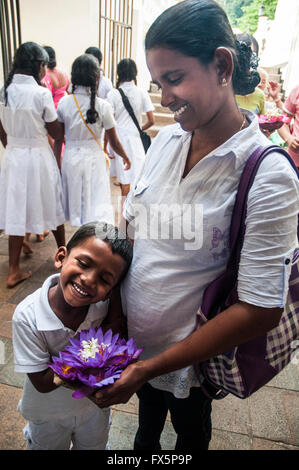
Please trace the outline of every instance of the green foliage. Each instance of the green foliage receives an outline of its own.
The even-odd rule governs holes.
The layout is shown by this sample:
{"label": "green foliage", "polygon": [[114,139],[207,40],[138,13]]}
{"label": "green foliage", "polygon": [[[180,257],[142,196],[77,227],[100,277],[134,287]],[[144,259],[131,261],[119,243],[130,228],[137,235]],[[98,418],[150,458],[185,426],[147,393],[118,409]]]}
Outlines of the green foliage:
{"label": "green foliage", "polygon": [[233,27],[237,27],[244,32],[250,32],[252,35],[256,30],[258,25],[259,11],[262,4],[264,5],[264,16],[266,16],[270,19],[273,19],[275,15],[275,12],[278,0],[218,0],[218,3],[223,7],[227,14],[231,24]]}

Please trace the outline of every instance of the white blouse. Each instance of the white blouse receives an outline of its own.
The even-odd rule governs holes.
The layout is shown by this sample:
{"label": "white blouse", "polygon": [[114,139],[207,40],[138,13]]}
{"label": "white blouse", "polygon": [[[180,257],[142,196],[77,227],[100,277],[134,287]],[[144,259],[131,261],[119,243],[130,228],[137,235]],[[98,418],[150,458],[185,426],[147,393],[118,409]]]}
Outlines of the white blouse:
{"label": "white blouse", "polygon": [[[128,98],[138,122],[142,126],[142,113],[146,113],[153,110],[154,108],[148,93],[135,85],[134,81],[121,83],[120,87]],[[117,89],[113,89],[108,93],[107,98],[108,102],[112,105],[116,121],[118,126],[138,134],[138,130],[124,106],[121,95]]]}
{"label": "white blouse", "polygon": [[[186,176],[182,177],[191,140],[191,133],[186,132],[177,124],[164,128],[154,140],[148,152],[143,172],[127,197],[124,208],[124,216],[129,222],[129,236],[132,224],[136,227],[133,262],[122,287],[123,308],[128,320],[129,336],[135,339],[139,347],[144,347],[141,359],[150,358],[183,339],[194,331],[197,311],[201,305],[203,292],[207,285],[224,270],[228,258],[229,232],[232,212],[240,176],[248,157],[258,145],[267,146],[269,142],[259,129],[257,118],[252,113],[242,110],[252,122],[249,127],[237,133],[195,165]],[[281,307],[285,304],[291,265],[284,263],[292,254],[297,244],[297,221],[299,205],[299,186],[297,176],[285,157],[273,151],[261,164],[249,194],[245,237],[238,274],[238,292],[240,300],[261,307]],[[153,379],[149,382],[157,388],[169,391],[179,398],[188,397],[190,387],[199,385],[192,366]]]}
{"label": "white blouse", "polygon": [[[64,123],[66,140],[94,140],[94,138],[85,125],[82,119],[72,95],[65,95],[60,101],[57,108],[58,120]],[[106,100],[96,97],[95,102],[95,108],[99,115],[96,123],[88,125],[96,135],[98,139],[101,139],[103,133],[103,129],[111,129],[116,125],[111,106]],[[89,91],[86,87],[78,86],[75,90],[75,96],[85,120],[87,110],[90,109],[90,95]]]}

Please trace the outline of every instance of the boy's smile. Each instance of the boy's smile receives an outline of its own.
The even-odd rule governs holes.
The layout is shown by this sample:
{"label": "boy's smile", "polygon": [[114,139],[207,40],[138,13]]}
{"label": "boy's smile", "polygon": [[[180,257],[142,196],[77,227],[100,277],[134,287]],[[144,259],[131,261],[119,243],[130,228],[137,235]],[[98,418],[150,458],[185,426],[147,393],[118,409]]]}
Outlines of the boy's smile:
{"label": "boy's smile", "polygon": [[101,240],[93,236],[88,238],[75,247],[74,246],[68,254],[65,247],[60,247],[55,258],[55,267],[61,270],[60,278],[53,296],[61,304],[62,300],[71,307],[83,307],[107,299],[112,289],[118,282],[125,268],[125,262],[121,256],[117,254],[113,254],[109,245]]}

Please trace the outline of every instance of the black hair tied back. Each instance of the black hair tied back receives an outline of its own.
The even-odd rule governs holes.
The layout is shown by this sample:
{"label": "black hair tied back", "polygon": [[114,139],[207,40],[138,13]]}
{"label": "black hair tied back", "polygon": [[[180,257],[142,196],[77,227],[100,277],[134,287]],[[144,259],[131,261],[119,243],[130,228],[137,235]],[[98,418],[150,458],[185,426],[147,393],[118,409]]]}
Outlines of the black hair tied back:
{"label": "black hair tied back", "polygon": [[82,86],[90,88],[90,108],[86,114],[86,122],[92,124],[96,122],[98,118],[98,113],[95,108],[95,103],[97,91],[97,81],[100,75],[100,69],[98,61],[93,55],[89,54],[84,54],[75,59],[72,65],[71,79],[72,83],[72,92],[73,94],[77,86]]}
{"label": "black hair tied back", "polygon": [[243,41],[236,40],[236,44],[237,58],[234,65],[235,65],[233,76],[233,85],[235,93],[241,95],[245,95],[253,93],[256,87],[260,81],[260,76],[257,70],[259,60],[255,53],[252,50],[249,44],[248,44]]}

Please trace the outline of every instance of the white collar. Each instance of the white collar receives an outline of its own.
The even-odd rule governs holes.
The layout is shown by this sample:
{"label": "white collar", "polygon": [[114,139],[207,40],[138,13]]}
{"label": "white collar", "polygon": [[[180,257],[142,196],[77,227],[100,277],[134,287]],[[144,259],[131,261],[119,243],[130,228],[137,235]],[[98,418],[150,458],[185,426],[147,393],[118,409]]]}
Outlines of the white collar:
{"label": "white collar", "polygon": [[74,95],[79,94],[83,95],[90,96],[91,92],[90,94],[90,87],[88,87],[77,85],[75,88]]}
{"label": "white collar", "polygon": [[17,84],[23,84],[34,85],[39,86],[35,79],[32,75],[18,74],[14,74],[13,76],[12,83]]}
{"label": "white collar", "polygon": [[[242,112],[248,119],[250,123],[249,126],[234,135],[218,147],[204,157],[205,162],[207,158],[218,157],[231,156],[235,158],[235,169],[242,165],[252,151],[257,147],[260,142],[257,142],[257,133],[260,132],[261,136],[261,140],[265,140],[264,144],[267,145],[267,140],[260,131],[258,121],[257,115],[247,110],[240,108]],[[184,142],[191,139],[192,133],[183,130],[178,123],[173,126],[173,136],[181,137]]]}
{"label": "white collar", "polygon": [[[57,284],[60,274],[54,274],[46,279],[41,288],[37,292],[35,299],[36,324],[38,331],[44,331],[59,330],[64,329],[69,331],[70,329],[64,326],[60,319],[57,317],[50,306],[48,297],[49,289],[53,286]],[[93,321],[99,317],[99,310],[100,304],[103,304],[103,302],[98,302],[100,303],[90,305],[85,319],[81,324],[78,329],[78,331],[82,329],[89,329]]]}
{"label": "white collar", "polygon": [[130,81],[128,81],[124,82],[119,85],[119,88],[131,88],[136,86],[134,80]]}

